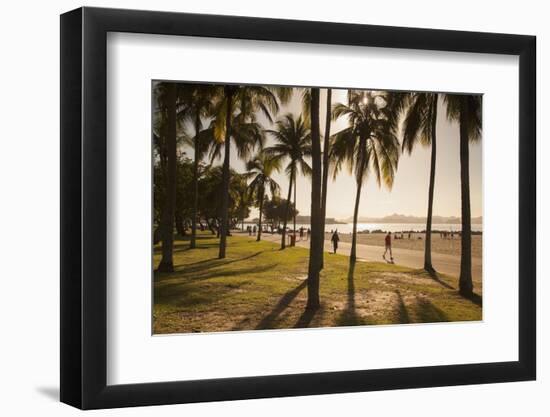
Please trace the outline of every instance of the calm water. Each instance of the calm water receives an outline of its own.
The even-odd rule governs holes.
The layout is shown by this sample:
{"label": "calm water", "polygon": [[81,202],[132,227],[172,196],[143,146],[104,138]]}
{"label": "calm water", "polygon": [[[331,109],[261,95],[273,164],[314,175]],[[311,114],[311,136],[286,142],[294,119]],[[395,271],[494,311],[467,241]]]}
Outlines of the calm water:
{"label": "calm water", "polygon": [[[371,232],[375,230],[381,230],[385,232],[392,231],[390,232],[413,231],[420,232],[425,230],[425,224],[415,223],[357,223],[357,229],[359,232],[363,231],[367,231]],[[348,223],[344,224],[325,224],[325,232],[330,232],[331,230],[338,229],[339,233],[351,233],[353,228],[353,223]],[[451,231],[461,231],[461,224],[432,224],[432,230]],[[472,224],[472,231],[482,231],[482,224]],[[297,230],[301,227],[308,228],[310,224],[296,223]],[[288,225],[291,229],[293,226],[292,222],[290,221]]]}
{"label": "calm water", "polygon": [[[421,232],[425,230],[425,224],[413,223],[357,223],[357,229],[359,232],[364,231],[368,231],[381,230],[385,232],[392,231],[390,232],[413,231]],[[353,223],[349,223],[345,224],[327,224],[325,228],[326,231],[330,231],[336,229],[342,233],[351,233],[353,228]],[[451,231],[461,231],[461,224],[432,224],[432,230]],[[472,224],[472,231],[482,231],[482,224]]]}

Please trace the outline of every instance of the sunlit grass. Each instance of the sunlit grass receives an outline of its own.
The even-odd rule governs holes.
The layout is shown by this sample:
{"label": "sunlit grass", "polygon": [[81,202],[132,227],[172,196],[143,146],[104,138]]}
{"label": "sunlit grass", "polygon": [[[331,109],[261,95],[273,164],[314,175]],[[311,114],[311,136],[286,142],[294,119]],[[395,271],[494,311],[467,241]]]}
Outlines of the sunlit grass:
{"label": "sunlit grass", "polygon": [[[306,281],[309,250],[296,247],[279,250],[279,245],[271,242],[257,242],[251,237],[228,237],[227,259],[218,259],[218,239],[207,232],[199,236],[197,249],[190,250],[188,240],[176,240],[174,256],[175,273],[154,273],[154,333],[210,332],[220,331],[304,327],[324,327],[358,325],[481,320],[481,304],[479,299],[473,300],[463,299],[456,290],[456,280],[443,275],[432,277],[423,271],[379,262],[357,262],[351,275],[348,256],[329,254],[325,255],[325,267],[321,274],[320,296],[322,307],[314,313],[304,313],[307,295]],[[156,248],[154,259],[155,267],[160,261],[159,248]]]}

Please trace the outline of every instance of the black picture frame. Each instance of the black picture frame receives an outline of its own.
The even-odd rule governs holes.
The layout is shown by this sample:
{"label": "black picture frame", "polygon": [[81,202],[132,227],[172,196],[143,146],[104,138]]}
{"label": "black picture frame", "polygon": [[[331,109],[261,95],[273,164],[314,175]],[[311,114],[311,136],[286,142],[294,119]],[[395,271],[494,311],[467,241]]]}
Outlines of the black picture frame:
{"label": "black picture frame", "polygon": [[[536,94],[536,38],[531,36],[302,21],[96,8],[84,7],[61,15],[61,371],[61,401],[76,407],[87,409],[291,396],[533,380],[536,376]],[[107,32],[120,32],[328,44],[514,55],[519,56],[519,305],[519,361],[404,368],[247,377],[107,386],[107,317],[106,252],[107,234],[106,47]]]}

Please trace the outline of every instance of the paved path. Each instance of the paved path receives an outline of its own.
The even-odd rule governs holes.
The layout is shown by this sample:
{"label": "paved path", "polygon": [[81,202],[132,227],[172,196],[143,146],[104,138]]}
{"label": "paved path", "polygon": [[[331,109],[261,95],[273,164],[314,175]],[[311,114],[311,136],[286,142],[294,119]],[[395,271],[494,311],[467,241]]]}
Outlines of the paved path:
{"label": "paved path", "polygon": [[[432,264],[437,271],[451,276],[458,277],[460,272],[460,256],[436,253],[432,253]],[[418,269],[422,268],[424,264],[424,252],[406,249],[396,248],[392,248],[395,265],[396,264]],[[384,262],[382,255],[384,252],[384,248],[380,246],[357,244],[356,252],[358,260]],[[480,258],[472,258],[472,272],[474,281],[481,281],[482,273],[482,263]],[[349,256],[351,248],[351,243],[340,242],[337,253]],[[262,235],[262,239],[277,242],[281,242],[281,235],[266,233]],[[297,246],[309,248],[310,242],[305,240],[297,241]],[[332,245],[329,240],[325,240],[325,250],[332,253]]]}

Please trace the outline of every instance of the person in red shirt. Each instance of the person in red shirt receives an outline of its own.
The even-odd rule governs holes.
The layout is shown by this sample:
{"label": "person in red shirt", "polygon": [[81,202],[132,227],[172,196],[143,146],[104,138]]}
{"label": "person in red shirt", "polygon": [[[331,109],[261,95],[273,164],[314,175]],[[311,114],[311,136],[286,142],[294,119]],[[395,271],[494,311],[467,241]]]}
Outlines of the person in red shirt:
{"label": "person in red shirt", "polygon": [[385,251],[383,255],[383,259],[386,260],[386,255],[389,250],[390,258],[390,259],[393,263],[393,258],[391,244],[391,232],[388,232],[386,236],[385,237]]}

